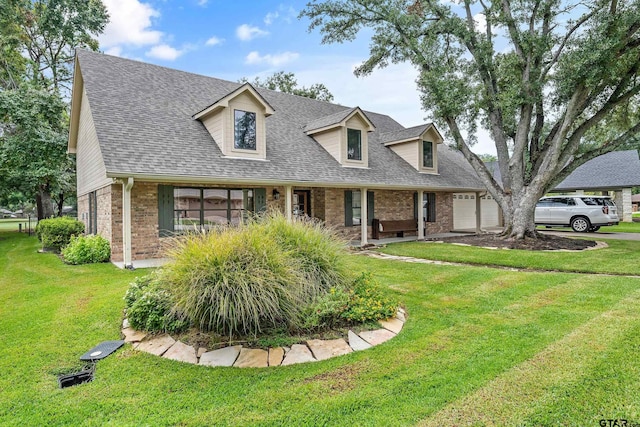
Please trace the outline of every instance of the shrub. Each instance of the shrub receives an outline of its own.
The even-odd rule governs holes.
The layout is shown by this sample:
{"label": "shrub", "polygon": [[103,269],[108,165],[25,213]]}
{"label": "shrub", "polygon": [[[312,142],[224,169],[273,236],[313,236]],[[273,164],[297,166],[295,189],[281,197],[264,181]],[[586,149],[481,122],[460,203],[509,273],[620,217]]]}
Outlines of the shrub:
{"label": "shrub", "polygon": [[176,245],[169,254],[173,261],[162,268],[161,277],[175,295],[177,307],[185,313],[190,320],[204,330],[210,330],[223,334],[258,332],[264,326],[297,324],[299,317],[299,308],[304,300],[305,289],[309,287],[300,273],[293,258],[278,248],[273,239],[260,234],[256,228],[241,226],[202,234],[191,234],[176,240]]}
{"label": "shrub", "polygon": [[108,262],[111,256],[110,245],[106,239],[98,235],[91,235],[89,236],[72,236],[69,244],[62,249],[62,255],[66,263],[75,265],[80,264]]}
{"label": "shrub", "polygon": [[378,283],[374,281],[370,273],[362,273],[353,283],[350,292],[350,299],[346,310],[342,313],[342,317],[353,322],[366,322],[389,318],[395,315],[398,307],[398,303],[392,301],[383,295]]}
{"label": "shrub", "polygon": [[398,304],[385,297],[380,290],[379,286],[372,278],[371,273],[363,273],[347,286],[339,286],[332,288],[328,293],[317,298],[314,303],[307,306],[304,313],[305,327],[311,329],[335,326],[341,322],[354,323],[362,323],[384,319],[394,316],[398,308]]}
{"label": "shrub", "polygon": [[152,332],[166,332],[173,333],[178,332],[184,329],[188,326],[188,322],[181,316],[172,310],[174,303],[170,292],[162,288],[158,281],[151,274],[142,278],[137,278],[130,286],[125,296],[125,300],[127,316],[130,324],[134,329]]}
{"label": "shrub", "polygon": [[289,251],[293,257],[297,259],[300,268],[307,281],[318,285],[326,291],[333,287],[343,283],[346,275],[343,261],[346,242],[332,230],[323,226],[318,220],[301,218],[297,218],[292,221],[287,220],[281,213],[275,211],[269,213],[253,225],[262,229],[265,235],[272,237],[284,250]]}
{"label": "shrub", "polygon": [[77,220],[67,217],[59,217],[39,221],[36,227],[36,234],[39,240],[42,242],[43,248],[52,249],[58,251],[69,243],[72,236],[82,234],[84,231],[84,224]]}
{"label": "shrub", "polygon": [[340,282],[344,276],[344,268],[340,259],[344,254],[344,243],[335,240],[331,232],[323,230],[319,224],[308,221],[287,222],[281,214],[272,213],[249,221],[236,227],[226,227],[204,233],[195,233],[177,238],[168,254],[173,261],[161,269],[161,278],[176,298],[176,305],[192,322],[204,330],[210,330],[224,335],[255,333],[266,327],[282,326],[296,330],[303,325],[302,312],[307,305],[331,286]]}

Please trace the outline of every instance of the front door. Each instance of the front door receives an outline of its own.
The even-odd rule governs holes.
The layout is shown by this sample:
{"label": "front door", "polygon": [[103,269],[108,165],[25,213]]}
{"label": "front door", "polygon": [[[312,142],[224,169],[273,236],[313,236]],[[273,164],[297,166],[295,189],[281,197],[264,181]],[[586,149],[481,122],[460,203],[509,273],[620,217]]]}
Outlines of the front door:
{"label": "front door", "polygon": [[294,190],[293,195],[293,216],[304,216],[309,217],[311,216],[310,195],[310,190]]}

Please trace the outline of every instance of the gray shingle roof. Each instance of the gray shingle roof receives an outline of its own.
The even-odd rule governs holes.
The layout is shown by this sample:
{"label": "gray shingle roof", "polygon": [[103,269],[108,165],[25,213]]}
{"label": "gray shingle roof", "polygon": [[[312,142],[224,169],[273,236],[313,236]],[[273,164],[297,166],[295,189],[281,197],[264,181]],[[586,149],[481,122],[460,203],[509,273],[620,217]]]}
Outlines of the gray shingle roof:
{"label": "gray shingle roof", "polygon": [[628,150],[624,151],[616,151],[608,153],[593,159],[580,166],[553,190],[592,190],[620,188],[624,188],[636,186],[640,186],[640,161],[637,150]]}
{"label": "gray shingle roof", "polygon": [[[637,150],[627,150],[625,151],[616,151],[608,153],[593,159],[578,167],[569,176],[553,189],[553,191],[598,190],[616,189],[640,186],[640,161]],[[488,168],[493,174],[495,180],[501,183],[501,173],[496,161],[491,162],[485,162]]]}
{"label": "gray shingle roof", "polygon": [[404,129],[397,130],[389,132],[381,133],[379,138],[381,143],[385,144],[390,142],[399,141],[420,137],[432,124],[430,123],[420,125]]}
{"label": "gray shingle roof", "polygon": [[377,130],[369,134],[369,167],[365,169],[343,167],[311,137],[304,134],[306,124],[334,115],[348,115],[352,108],[260,88],[256,89],[274,109],[276,113],[266,119],[267,145],[266,161],[230,158],[223,158],[220,150],[202,123],[192,118],[193,114],[238,88],[241,84],[116,57],[85,51],[78,51],[78,59],[108,176],[152,176],[197,181],[204,179],[242,179],[247,180],[354,186],[447,189],[482,189],[482,184],[461,154],[445,146],[438,150],[439,175],[421,174],[378,140],[380,134],[405,130],[402,126],[387,115],[364,112]]}
{"label": "gray shingle roof", "polygon": [[304,126],[304,130],[308,132],[320,129],[340,123],[354,111],[359,107],[353,107],[353,108],[345,110],[340,111],[336,113],[330,114],[326,116],[318,118],[308,123]]}

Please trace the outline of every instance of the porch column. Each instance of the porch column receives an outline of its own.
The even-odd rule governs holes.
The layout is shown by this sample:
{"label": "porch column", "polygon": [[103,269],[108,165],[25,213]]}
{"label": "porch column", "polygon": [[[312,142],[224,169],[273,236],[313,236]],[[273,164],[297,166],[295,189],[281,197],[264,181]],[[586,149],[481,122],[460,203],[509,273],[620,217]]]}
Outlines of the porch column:
{"label": "porch column", "polygon": [[481,195],[480,191],[475,193],[476,209],[476,233],[480,233],[481,231],[481,221],[482,217],[481,210]]}
{"label": "porch column", "polygon": [[123,234],[123,260],[124,268],[133,268],[132,264],[131,225],[131,192],[134,182],[134,178],[129,177],[126,182],[123,180],[123,224],[122,228]]}
{"label": "porch column", "polygon": [[293,203],[293,193],[292,186],[286,186],[285,189],[285,213],[287,220],[291,221],[292,219]]}
{"label": "porch column", "polygon": [[624,189],[614,191],[614,201],[617,206],[618,211],[618,215],[621,222],[632,222],[632,215],[631,188],[622,188]]}
{"label": "porch column", "polygon": [[418,240],[423,240],[425,236],[424,229],[425,222],[424,221],[424,192],[419,189],[417,199],[417,206],[418,216],[417,220],[418,224]]}
{"label": "porch column", "polygon": [[368,244],[367,228],[368,220],[368,207],[367,188],[360,188],[361,200],[361,246],[364,246]]}

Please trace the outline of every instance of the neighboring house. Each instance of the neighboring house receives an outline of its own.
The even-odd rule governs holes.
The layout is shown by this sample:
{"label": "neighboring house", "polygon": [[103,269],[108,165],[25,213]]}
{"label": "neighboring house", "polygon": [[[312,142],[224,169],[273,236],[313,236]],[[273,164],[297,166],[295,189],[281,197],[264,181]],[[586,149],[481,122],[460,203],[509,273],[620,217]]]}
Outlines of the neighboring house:
{"label": "neighboring house", "polygon": [[600,192],[604,194],[613,196],[615,202],[618,207],[618,213],[621,220],[628,222],[632,221],[632,187],[640,186],[640,160],[637,150],[627,150],[608,153],[593,159],[580,166],[554,189],[553,192]]}
{"label": "neighboring house", "polygon": [[[316,218],[365,245],[372,238],[371,220],[418,220],[417,236],[454,230],[454,203],[460,193],[474,196],[475,230],[483,223],[475,203],[486,191],[463,155],[447,147],[437,129],[430,123],[406,129],[389,116],[241,84],[91,52],[79,51],[76,57],[68,151],[77,157],[78,218],[85,222],[87,232],[101,234],[111,242],[112,261],[132,265],[132,261],[160,257],[163,239],[187,229],[206,228],[218,223],[237,223],[247,213],[277,208],[288,216],[304,215]],[[395,236],[382,230],[381,237]]]}

